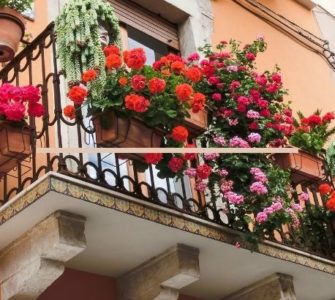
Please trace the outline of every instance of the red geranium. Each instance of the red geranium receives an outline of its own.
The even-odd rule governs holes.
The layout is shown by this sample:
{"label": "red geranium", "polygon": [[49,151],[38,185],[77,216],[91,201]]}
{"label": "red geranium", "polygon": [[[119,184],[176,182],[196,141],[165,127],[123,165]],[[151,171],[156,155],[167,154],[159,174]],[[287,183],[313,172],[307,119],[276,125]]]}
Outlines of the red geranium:
{"label": "red geranium", "polygon": [[205,102],[206,102],[206,98],[204,94],[200,93],[195,93],[193,96],[193,97],[191,104],[192,110],[195,114],[196,113],[200,111],[203,110]]}
{"label": "red geranium", "polygon": [[149,153],[145,154],[145,162],[148,164],[154,164],[154,165],[158,163],[158,162],[162,160],[163,156],[163,154],[161,153]]}
{"label": "red geranium", "polygon": [[131,80],[131,83],[132,87],[135,91],[139,91],[145,88],[146,84],[145,80],[147,79],[142,75],[134,75]]}
{"label": "red geranium", "polygon": [[180,171],[183,167],[184,163],[184,160],[182,158],[176,157],[172,157],[168,163],[168,167],[172,172],[176,173]]}
{"label": "red geranium", "polygon": [[333,112],[329,112],[325,114],[322,118],[322,122],[323,124],[331,122],[333,120],[334,120],[335,117]]}
{"label": "red geranium", "polygon": [[254,61],[256,57],[254,53],[250,52],[247,52],[246,55],[247,60],[252,61]]}
{"label": "red geranium", "polygon": [[320,184],[319,189],[319,193],[324,196],[325,195],[329,194],[332,190],[332,187],[327,183],[322,183],[324,184]]}
{"label": "red geranium", "polygon": [[177,74],[180,74],[183,70],[185,66],[185,64],[181,61],[174,61],[171,65],[171,70]]}
{"label": "red geranium", "polygon": [[75,104],[80,105],[83,103],[88,94],[87,90],[84,88],[80,86],[73,86],[69,91],[67,95],[69,99],[75,103]]}
{"label": "red geranium", "polygon": [[90,69],[83,73],[82,78],[83,82],[87,83],[88,82],[92,81],[96,79],[98,74],[97,73],[94,69]]}
{"label": "red geranium", "polygon": [[334,212],[335,212],[335,197],[331,197],[326,203],[326,206],[329,211]]}
{"label": "red geranium", "polygon": [[[196,159],[196,154],[194,153],[185,153],[184,155],[184,159],[187,160],[191,161]],[[186,148],[193,148],[197,147],[193,144],[190,144],[186,145]]]}
{"label": "red geranium", "polygon": [[197,176],[201,179],[207,179],[210,175],[212,171],[212,169],[209,165],[205,164],[201,165],[200,164],[197,168]]}
{"label": "red geranium", "polygon": [[188,84],[180,84],[176,86],[176,90],[175,90],[177,97],[180,101],[188,101],[193,93],[193,87]]}
{"label": "red geranium", "polygon": [[68,105],[64,107],[63,112],[65,116],[72,120],[73,119],[76,117],[75,109],[73,105]]}
{"label": "red geranium", "polygon": [[129,68],[137,70],[141,69],[144,65],[146,61],[146,56],[144,50],[141,48],[136,48],[129,51],[124,51],[123,55],[126,64]]}
{"label": "red geranium", "polygon": [[199,82],[201,80],[202,76],[201,70],[197,67],[190,67],[190,68],[185,70],[184,73],[185,77],[191,81],[197,83],[195,82]]}
{"label": "red geranium", "polygon": [[181,126],[177,126],[173,128],[171,135],[172,139],[178,142],[180,142],[182,143],[186,141],[188,137],[189,134],[187,129],[185,127]]}
{"label": "red geranium", "polygon": [[114,54],[120,56],[120,50],[117,46],[113,45],[108,45],[110,46],[106,46],[103,51],[104,51],[105,56],[107,57],[112,54]]}
{"label": "red geranium", "polygon": [[44,106],[42,104],[35,102],[31,102],[28,107],[28,114],[33,117],[42,117],[44,115],[45,111]]}
{"label": "red geranium", "polygon": [[307,121],[309,126],[313,127],[314,126],[321,125],[322,121],[321,117],[319,115],[313,114],[315,115],[310,115],[312,116],[308,117]]}
{"label": "red geranium", "polygon": [[118,55],[114,54],[110,54],[106,59],[106,66],[108,70],[117,69],[121,67],[122,63],[121,57]]}
{"label": "red geranium", "polygon": [[152,94],[158,94],[164,92],[166,85],[166,83],[164,79],[162,79],[154,77],[150,81],[149,79],[148,85],[149,89]]}
{"label": "red geranium", "polygon": [[147,111],[149,106],[150,106],[150,101],[144,97],[139,95],[134,94],[130,94],[125,97],[125,105],[127,109],[135,111],[139,113],[141,113]]}
{"label": "red geranium", "polygon": [[123,87],[127,85],[128,81],[127,77],[122,76],[124,77],[120,77],[118,81],[118,83],[121,84],[119,85]]}

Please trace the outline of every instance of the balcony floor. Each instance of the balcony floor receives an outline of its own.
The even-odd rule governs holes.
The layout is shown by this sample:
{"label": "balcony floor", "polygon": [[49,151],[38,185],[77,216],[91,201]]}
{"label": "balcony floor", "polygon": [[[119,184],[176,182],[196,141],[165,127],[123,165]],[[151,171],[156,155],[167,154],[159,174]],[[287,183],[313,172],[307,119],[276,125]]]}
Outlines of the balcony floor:
{"label": "balcony floor", "polygon": [[[154,205],[150,205],[141,216],[141,210],[145,202],[128,199],[113,192],[106,196],[107,191],[101,188],[91,193],[84,194],[83,190],[91,190],[89,184],[82,188],[83,183],[65,176],[53,175],[54,181],[49,180],[50,175],[36,183],[0,209],[0,250],[33,226],[56,210],[64,210],[87,217],[86,230],[87,250],[69,262],[67,266],[75,269],[94,273],[117,277],[177,243],[183,243],[200,249],[200,260],[201,280],[182,290],[182,293],[199,297],[205,299],[219,299],[239,289],[276,272],[291,274],[294,278],[295,288],[298,299],[311,300],[333,299],[335,292],[334,279],[335,263],[328,261],[321,262],[317,259],[310,258],[270,246],[273,252],[280,251],[296,259],[296,263],[258,253],[252,253],[248,250],[242,248],[238,249],[227,243],[220,241],[230,238],[239,239],[239,235],[195,218]],[[326,273],[312,268],[313,267],[326,270]],[[135,202],[135,207],[129,204]],[[308,263],[310,267],[302,266]],[[65,182],[72,182],[68,186]],[[223,236],[218,235],[219,230]]]}

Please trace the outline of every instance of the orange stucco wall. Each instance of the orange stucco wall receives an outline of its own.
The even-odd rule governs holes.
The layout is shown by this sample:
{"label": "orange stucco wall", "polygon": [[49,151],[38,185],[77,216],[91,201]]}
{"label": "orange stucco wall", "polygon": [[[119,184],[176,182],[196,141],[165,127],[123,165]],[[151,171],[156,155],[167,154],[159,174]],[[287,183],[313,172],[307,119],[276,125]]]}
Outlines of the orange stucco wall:
{"label": "orange stucco wall", "polygon": [[112,300],[116,299],[116,282],[114,278],[110,277],[93,274],[79,271],[71,269],[66,269],[63,275],[50,286],[38,299],[41,300],[106,300]]}
{"label": "orange stucco wall", "polygon": [[[268,43],[268,47],[267,51],[259,56],[257,65],[259,70],[273,70],[276,63],[281,69],[285,86],[289,91],[289,96],[285,98],[292,101],[292,107],[295,111],[300,110],[308,114],[312,112],[317,108],[321,108],[324,111],[335,110],[335,82],[332,76],[332,71],[327,62],[321,57],[315,53],[305,48],[297,42],[251,13],[235,3],[231,0],[213,0],[214,24],[213,42],[215,45],[222,40],[236,39],[244,43],[248,43],[255,39],[258,34],[264,35],[265,39]],[[262,0],[259,1],[271,9],[295,22],[295,23],[321,37],[321,35],[313,13],[293,0]]]}

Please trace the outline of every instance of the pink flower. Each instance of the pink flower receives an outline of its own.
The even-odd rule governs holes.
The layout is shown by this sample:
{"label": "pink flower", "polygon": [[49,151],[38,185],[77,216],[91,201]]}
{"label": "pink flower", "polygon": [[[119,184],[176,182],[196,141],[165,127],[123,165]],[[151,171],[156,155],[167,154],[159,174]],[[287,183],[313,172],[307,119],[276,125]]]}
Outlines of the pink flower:
{"label": "pink flower", "polygon": [[220,79],[219,78],[215,76],[211,76],[208,80],[208,83],[211,85],[215,85],[219,83],[220,83]]}
{"label": "pink flower", "polygon": [[250,169],[250,173],[252,174],[254,179],[257,181],[259,181],[263,183],[266,183],[268,180],[266,175],[261,169],[257,168],[256,169],[255,167]]}
{"label": "pink flower", "polygon": [[238,89],[241,85],[239,81],[233,81],[230,85],[230,89],[233,90]]}
{"label": "pink flower", "polygon": [[40,117],[44,115],[45,111],[44,106],[42,104],[34,102],[31,102],[29,105],[28,110],[28,114],[33,117]]}
{"label": "pink flower", "polygon": [[40,89],[39,87],[35,87],[30,85],[21,88],[22,92],[22,97],[23,101],[34,102],[38,102],[40,99],[41,98]]}
{"label": "pink flower", "polygon": [[15,102],[15,103],[5,106],[4,111],[6,118],[10,121],[20,121],[24,119],[25,113],[25,107],[22,103],[18,102]]}
{"label": "pink flower", "polygon": [[217,153],[205,153],[204,155],[204,159],[208,161],[212,161],[217,159],[220,155]]}
{"label": "pink flower", "polygon": [[267,214],[268,215],[270,215],[274,213],[274,211],[272,207],[270,206],[271,207],[267,207],[263,209],[263,212]]}
{"label": "pink flower", "polygon": [[298,199],[301,201],[305,202],[309,201],[309,197],[308,193],[304,192],[303,192],[299,194]]}
{"label": "pink flower", "polygon": [[267,188],[262,182],[258,181],[257,181],[252,184],[251,183],[250,190],[252,193],[256,193],[258,195],[263,195],[268,193],[268,189]]}
{"label": "pink flower", "polygon": [[247,52],[246,55],[247,60],[252,61],[254,61],[256,57],[254,53],[250,52]]}
{"label": "pink flower", "polygon": [[283,207],[282,203],[278,201],[279,202],[276,202],[272,203],[271,207],[274,212],[276,212],[282,209]]}
{"label": "pink flower", "polygon": [[238,205],[243,203],[244,201],[244,196],[242,195],[237,194],[233,192],[229,191],[224,194],[224,198],[226,198],[227,199],[229,203],[236,204]]}
{"label": "pink flower", "polygon": [[246,141],[241,138],[236,136],[229,140],[230,147],[249,148],[250,148],[250,146],[247,141]]}
{"label": "pink flower", "polygon": [[187,60],[192,62],[193,61],[197,61],[201,58],[200,57],[198,53],[193,53],[189,55],[187,59]]}
{"label": "pink flower", "polygon": [[235,245],[235,246],[238,250],[241,246],[239,242],[236,242]]}
{"label": "pink flower", "polygon": [[223,176],[221,177],[225,177],[229,175],[229,172],[225,169],[221,169],[217,171],[218,175]]}
{"label": "pink flower", "polygon": [[291,207],[294,211],[301,212],[303,211],[303,209],[300,204],[297,203],[293,203],[292,202]]}
{"label": "pink flower", "polygon": [[238,104],[241,104],[246,105],[250,104],[250,99],[248,97],[244,96],[239,96],[237,100]]}
{"label": "pink flower", "polygon": [[271,84],[267,86],[266,90],[267,92],[272,94],[278,91],[279,87],[276,83],[275,84]]}
{"label": "pink flower", "polygon": [[271,77],[272,80],[277,83],[280,84],[282,79],[281,80],[281,75],[278,73],[273,73]]}
{"label": "pink flower", "polygon": [[222,136],[217,136],[213,138],[214,143],[221,146],[225,146],[226,145],[226,141],[224,137]]}
{"label": "pink flower", "polygon": [[201,180],[202,181],[198,181],[196,184],[196,190],[200,192],[204,192],[205,191],[207,187],[207,183],[205,181]]}
{"label": "pink flower", "polygon": [[259,76],[257,76],[255,77],[255,81],[258,85],[263,86],[265,86],[267,83],[267,78],[263,75]]}
{"label": "pink flower", "polygon": [[189,168],[185,170],[184,174],[187,176],[192,177],[190,178],[196,177],[197,172],[195,168]]}
{"label": "pink flower", "polygon": [[239,122],[237,118],[235,119],[229,119],[228,122],[230,126],[237,126]]}
{"label": "pink flower", "polygon": [[260,118],[260,114],[256,111],[252,110],[249,110],[247,113],[247,118],[252,119],[258,119]]}
{"label": "pink flower", "polygon": [[227,68],[226,68],[228,72],[238,72],[238,66],[234,65],[229,65],[231,66],[227,66]]}
{"label": "pink flower", "polygon": [[266,222],[268,218],[268,215],[264,212],[259,212],[256,217],[256,221],[261,224],[262,223]]}
{"label": "pink flower", "polygon": [[234,183],[232,180],[223,180],[220,186],[220,189],[224,194],[231,191],[233,187]]}
{"label": "pink flower", "polygon": [[259,41],[264,41],[264,35],[263,34],[259,34],[256,36],[256,40]]}
{"label": "pink flower", "polygon": [[249,137],[247,138],[250,143],[259,143],[261,140],[261,135],[257,133],[251,133],[247,136]]}
{"label": "pink flower", "polygon": [[212,99],[215,101],[221,101],[222,99],[222,97],[220,93],[215,93],[212,95]]}

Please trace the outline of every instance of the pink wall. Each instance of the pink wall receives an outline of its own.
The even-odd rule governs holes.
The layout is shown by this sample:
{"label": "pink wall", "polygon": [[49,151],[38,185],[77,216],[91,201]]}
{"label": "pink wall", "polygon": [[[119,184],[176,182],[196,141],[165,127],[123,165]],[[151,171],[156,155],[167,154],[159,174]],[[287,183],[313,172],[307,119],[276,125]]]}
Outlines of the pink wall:
{"label": "pink wall", "polygon": [[116,283],[115,278],[78,271],[71,269],[66,269],[63,275],[50,286],[38,299],[41,300],[116,300]]}

